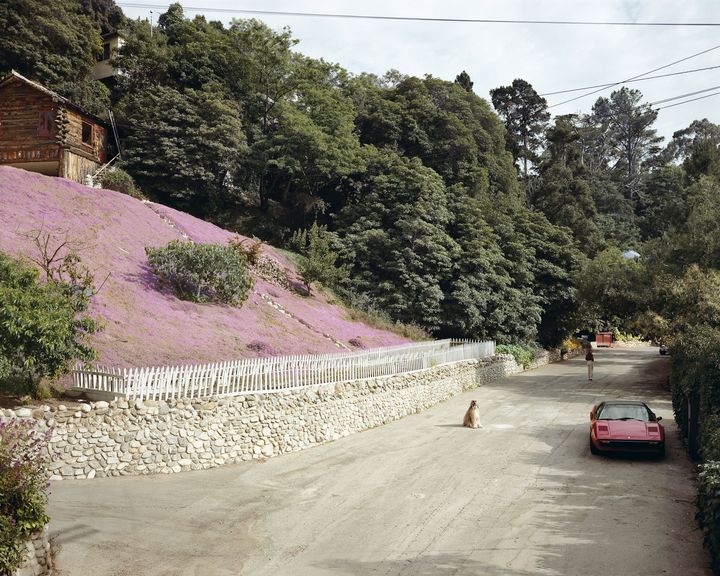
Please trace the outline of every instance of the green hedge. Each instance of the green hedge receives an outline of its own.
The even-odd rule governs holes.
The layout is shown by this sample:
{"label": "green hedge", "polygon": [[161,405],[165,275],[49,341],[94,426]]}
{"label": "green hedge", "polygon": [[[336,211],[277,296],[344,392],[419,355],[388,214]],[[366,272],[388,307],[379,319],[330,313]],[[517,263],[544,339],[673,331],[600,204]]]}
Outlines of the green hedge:
{"label": "green hedge", "polygon": [[720,574],[720,330],[707,325],[694,325],[673,342],[672,365],[670,380],[675,418],[683,437],[689,436],[687,417],[687,398],[694,398],[699,412],[699,453],[704,462],[698,477],[697,519],[704,535],[704,543],[711,556],[711,562],[715,573]]}
{"label": "green hedge", "polygon": [[704,534],[704,544],[711,556],[711,564],[714,572],[720,575],[720,532],[718,528],[720,524],[720,461],[709,461],[701,466],[701,471],[698,476],[698,493],[697,502],[698,510],[696,518]]}

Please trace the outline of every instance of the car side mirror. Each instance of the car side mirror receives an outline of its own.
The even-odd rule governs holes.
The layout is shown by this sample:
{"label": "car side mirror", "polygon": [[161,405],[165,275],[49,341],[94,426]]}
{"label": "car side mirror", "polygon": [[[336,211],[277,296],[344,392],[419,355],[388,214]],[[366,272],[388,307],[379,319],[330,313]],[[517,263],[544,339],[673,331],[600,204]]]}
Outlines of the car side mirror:
{"label": "car side mirror", "polygon": [[660,417],[656,417],[656,422],[658,422],[662,420],[664,418]]}

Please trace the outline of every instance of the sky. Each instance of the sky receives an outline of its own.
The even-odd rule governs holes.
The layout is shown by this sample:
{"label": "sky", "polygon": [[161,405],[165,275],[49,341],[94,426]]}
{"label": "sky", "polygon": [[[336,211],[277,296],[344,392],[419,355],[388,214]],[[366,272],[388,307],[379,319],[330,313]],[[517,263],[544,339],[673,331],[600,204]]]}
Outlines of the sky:
{"label": "sky", "polygon": [[[335,19],[289,16],[264,15],[256,17],[275,30],[288,25],[299,42],[296,49],[304,54],[339,64],[352,73],[370,72],[380,75],[391,69],[421,77],[427,74],[451,81],[464,69],[471,76],[477,95],[489,100],[489,90],[522,77],[540,93],[621,81],[713,47],[717,49],[655,73],[659,74],[720,65],[720,27],[660,27],[536,25]],[[411,2],[372,0],[357,1],[343,0],[189,0],[182,3],[189,18],[202,11],[186,7],[305,12],[323,12],[407,17],[662,22],[720,22],[720,1],[716,0],[490,0],[415,0]],[[709,71],[626,84],[642,91],[645,103],[718,86],[720,92],[720,68]],[[693,120],[705,118],[720,124],[720,95],[661,110],[655,125],[659,135],[670,140],[674,131],[687,127]],[[613,87],[570,103],[552,106],[584,92],[546,97],[553,114],[589,112],[598,96],[609,96]],[[129,8],[116,1],[130,18],[150,18],[149,8]],[[246,15],[215,13],[204,13],[209,20],[229,21]],[[159,0],[149,0],[149,4],[169,5]],[[162,10],[153,9],[154,22]]]}

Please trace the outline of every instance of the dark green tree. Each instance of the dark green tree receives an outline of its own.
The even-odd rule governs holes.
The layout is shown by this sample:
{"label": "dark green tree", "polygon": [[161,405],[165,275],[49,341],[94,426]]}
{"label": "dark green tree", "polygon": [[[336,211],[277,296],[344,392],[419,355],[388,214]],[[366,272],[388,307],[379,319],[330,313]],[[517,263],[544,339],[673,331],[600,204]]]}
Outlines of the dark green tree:
{"label": "dark green tree", "polygon": [[297,231],[294,235],[292,241],[293,245],[297,247],[304,258],[300,263],[299,270],[308,292],[310,292],[312,283],[317,281],[328,287],[337,286],[347,279],[348,273],[346,266],[337,266],[338,253],[332,248],[332,241],[336,236],[332,233],[327,231],[326,227],[320,226],[315,222],[308,230]]}
{"label": "dark green tree", "polygon": [[520,167],[524,181],[528,181],[530,174],[530,167],[538,161],[539,155],[543,142],[544,130],[550,116],[547,110],[547,101],[536,93],[531,84],[521,79],[515,79],[510,86],[501,86],[490,91],[492,102],[497,112],[504,121],[506,128],[507,149],[512,153],[513,157]]}
{"label": "dark green tree", "polygon": [[86,77],[95,62],[96,56],[101,50],[100,28],[84,13],[79,3],[72,0],[58,0],[50,3],[43,0],[4,0],[0,5],[0,77],[13,69],[22,74],[51,88],[55,87],[63,82],[80,80]]}
{"label": "dark green tree", "polygon": [[347,205],[338,214],[335,225],[343,244],[341,261],[349,266],[353,286],[357,292],[370,294],[395,320],[410,323],[416,323],[430,330],[436,330],[442,322],[443,283],[447,281],[458,247],[444,229],[450,219],[443,180],[433,171],[423,166],[418,159],[409,160],[390,153],[378,151],[370,161],[368,168],[361,181],[347,183],[352,191]]}
{"label": "dark green tree", "polygon": [[228,187],[228,180],[238,171],[239,157],[246,145],[239,111],[216,92],[188,90],[184,93],[167,87],[159,87],[151,91],[144,90],[129,94],[122,101],[117,116],[126,136],[124,140],[125,156],[124,168],[132,175],[143,191],[180,206],[196,214],[205,215],[213,213],[213,207],[222,201]]}
{"label": "dark green tree", "polygon": [[460,74],[455,77],[455,83],[459,84],[462,87],[468,92],[472,92],[473,87],[473,83],[468,73],[464,69]]}
{"label": "dark green tree", "polygon": [[127,20],[120,7],[116,5],[114,0],[79,0],[83,13],[90,15],[93,20],[100,29],[101,34],[105,34],[117,32],[123,28],[127,22]]}
{"label": "dark green tree", "polygon": [[634,201],[640,189],[642,174],[646,171],[660,151],[659,143],[663,140],[652,127],[659,113],[647,104],[641,104],[642,95],[640,91],[624,87],[612,93],[609,98],[600,97],[593,106],[593,121],[598,124],[605,134],[611,171],[616,174],[627,198]]}
{"label": "dark green tree", "polygon": [[652,172],[645,180],[640,194],[638,206],[639,218],[639,224],[643,239],[656,238],[674,229],[683,229],[691,210],[689,202],[688,191],[685,172],[677,166],[666,166]]}
{"label": "dark green tree", "polygon": [[599,216],[592,195],[590,187],[585,179],[586,171],[583,165],[578,133],[572,117],[557,117],[554,125],[547,130],[547,148],[544,159],[539,168],[540,177],[532,197],[532,205],[543,212],[553,224],[566,227],[571,229],[583,252],[592,255],[604,247],[604,238],[598,223]]}

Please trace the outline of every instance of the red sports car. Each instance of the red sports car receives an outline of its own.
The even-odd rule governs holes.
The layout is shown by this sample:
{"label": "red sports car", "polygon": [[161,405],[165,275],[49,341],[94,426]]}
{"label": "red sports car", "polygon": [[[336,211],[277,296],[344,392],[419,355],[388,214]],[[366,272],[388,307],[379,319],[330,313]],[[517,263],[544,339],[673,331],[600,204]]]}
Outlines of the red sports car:
{"label": "red sports car", "polygon": [[654,414],[645,403],[637,401],[609,400],[596,405],[592,410],[590,414],[591,425],[590,430],[590,449],[593,454],[625,452],[640,453],[651,453],[663,458],[665,451],[665,432],[663,427],[659,422],[663,419]]}

